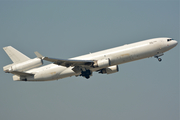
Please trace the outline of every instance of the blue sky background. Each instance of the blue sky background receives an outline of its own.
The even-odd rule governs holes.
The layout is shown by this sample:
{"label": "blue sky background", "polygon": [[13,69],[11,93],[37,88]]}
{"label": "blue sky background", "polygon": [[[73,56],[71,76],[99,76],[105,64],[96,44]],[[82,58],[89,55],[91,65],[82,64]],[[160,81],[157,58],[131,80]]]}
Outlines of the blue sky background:
{"label": "blue sky background", "polygon": [[[11,74],[4,73],[2,67],[12,62],[2,48],[0,51],[1,60],[0,65],[1,69],[0,74],[0,120],[48,120],[52,119],[69,120],[120,120],[179,120],[179,43],[175,48],[169,51],[162,57],[163,60],[160,64],[154,57],[120,65],[119,66],[120,71],[114,74],[104,75],[94,73],[90,80],[80,77],[70,77],[56,81],[44,82],[13,82]],[[131,1],[96,1],[71,1],[37,2],[33,1],[15,2],[0,1],[0,48],[11,45],[31,58],[35,58],[34,51],[38,51],[42,54],[46,56],[65,59],[122,45],[156,37],[170,37],[179,41],[179,0],[153,1],[154,0],[138,1],[135,0]]]}

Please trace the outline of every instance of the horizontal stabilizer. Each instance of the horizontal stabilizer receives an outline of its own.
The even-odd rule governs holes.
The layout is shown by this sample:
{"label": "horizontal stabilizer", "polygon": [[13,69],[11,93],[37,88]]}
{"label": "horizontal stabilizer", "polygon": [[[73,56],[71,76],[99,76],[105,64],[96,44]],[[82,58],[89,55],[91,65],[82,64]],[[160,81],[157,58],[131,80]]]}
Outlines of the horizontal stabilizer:
{"label": "horizontal stabilizer", "polygon": [[43,59],[43,57],[40,53],[36,51],[35,53],[34,51],[35,54],[38,58]]}
{"label": "horizontal stabilizer", "polygon": [[14,72],[10,72],[13,74],[24,77],[33,76],[34,76],[34,74],[25,72],[13,71]]}

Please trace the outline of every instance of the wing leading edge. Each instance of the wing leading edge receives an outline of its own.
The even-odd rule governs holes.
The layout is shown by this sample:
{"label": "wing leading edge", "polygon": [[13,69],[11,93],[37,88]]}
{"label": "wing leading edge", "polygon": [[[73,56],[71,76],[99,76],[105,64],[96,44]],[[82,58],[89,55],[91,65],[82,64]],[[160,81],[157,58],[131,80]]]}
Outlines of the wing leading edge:
{"label": "wing leading edge", "polygon": [[94,61],[92,60],[80,60],[66,59],[61,59],[46,57],[42,56],[40,53],[36,52],[35,51],[36,56],[44,60],[52,62],[55,64],[67,67],[73,66],[71,67],[76,66],[90,66],[94,64]]}

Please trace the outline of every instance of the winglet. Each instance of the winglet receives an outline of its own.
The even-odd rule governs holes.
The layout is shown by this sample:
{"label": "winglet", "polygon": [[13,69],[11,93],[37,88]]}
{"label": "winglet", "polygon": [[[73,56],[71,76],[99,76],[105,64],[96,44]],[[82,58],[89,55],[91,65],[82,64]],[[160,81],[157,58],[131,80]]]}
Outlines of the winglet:
{"label": "winglet", "polygon": [[36,51],[37,52],[34,52],[37,57],[41,59],[45,58],[44,57],[44,56],[40,54],[40,53]]}

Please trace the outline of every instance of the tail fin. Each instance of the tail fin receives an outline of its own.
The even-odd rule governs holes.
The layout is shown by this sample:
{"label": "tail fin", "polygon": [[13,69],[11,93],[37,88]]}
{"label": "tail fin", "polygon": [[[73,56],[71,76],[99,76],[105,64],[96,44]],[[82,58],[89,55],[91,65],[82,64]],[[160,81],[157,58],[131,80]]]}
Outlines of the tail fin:
{"label": "tail fin", "polygon": [[23,62],[29,60],[30,58],[25,55],[17,50],[11,46],[8,46],[3,48],[4,50],[13,62],[16,63]]}

